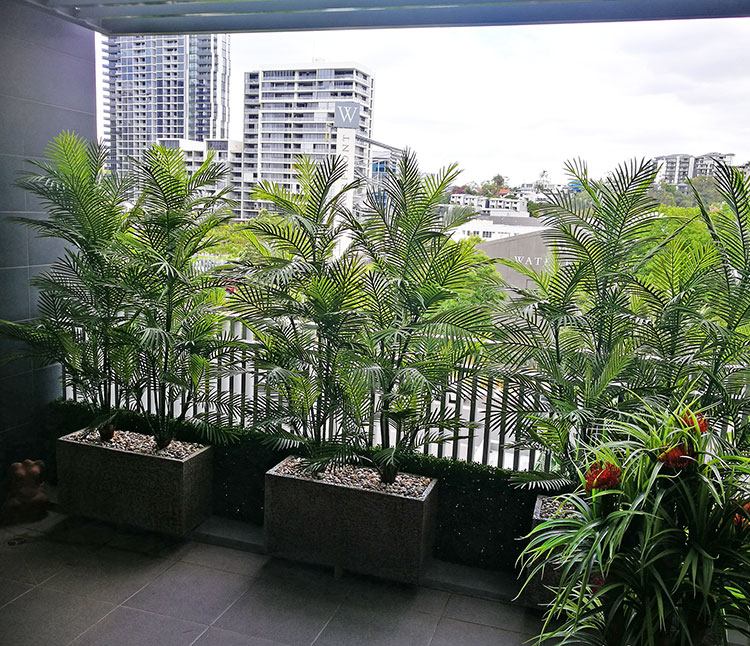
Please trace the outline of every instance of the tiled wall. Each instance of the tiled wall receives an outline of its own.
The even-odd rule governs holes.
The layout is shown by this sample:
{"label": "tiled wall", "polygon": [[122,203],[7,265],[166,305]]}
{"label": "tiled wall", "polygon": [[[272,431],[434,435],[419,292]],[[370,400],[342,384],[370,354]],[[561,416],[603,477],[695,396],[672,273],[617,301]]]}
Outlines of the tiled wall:
{"label": "tiled wall", "polygon": [[[18,170],[25,168],[24,159],[41,157],[48,142],[63,130],[72,130],[89,139],[96,138],[95,51],[93,32],[20,4],[1,1],[0,15],[0,318],[17,321],[34,317],[36,310],[36,295],[28,284],[29,278],[43,270],[61,253],[61,245],[55,240],[38,238],[24,227],[9,221],[15,215],[44,218],[45,214],[35,198],[14,186]],[[0,362],[0,482],[10,461],[36,457],[43,452],[43,411],[45,402],[60,395],[59,369],[55,367],[36,368],[27,361],[16,361],[6,364]],[[14,348],[10,342],[0,338],[0,358],[4,358]]]}

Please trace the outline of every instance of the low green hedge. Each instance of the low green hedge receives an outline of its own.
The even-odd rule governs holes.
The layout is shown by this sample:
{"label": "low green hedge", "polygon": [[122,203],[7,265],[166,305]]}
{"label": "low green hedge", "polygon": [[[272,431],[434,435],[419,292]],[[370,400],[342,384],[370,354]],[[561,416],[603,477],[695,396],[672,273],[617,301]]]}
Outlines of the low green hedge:
{"label": "low green hedge", "polygon": [[[439,479],[438,512],[435,556],[447,561],[502,570],[512,570],[524,542],[519,539],[530,530],[531,517],[536,494],[515,488],[510,481],[511,471],[465,462],[415,454],[408,457],[403,466],[403,471]],[[260,433],[245,432],[241,442],[229,446],[215,447],[214,474],[214,501],[213,510],[216,515],[257,524],[263,523],[264,487],[264,473],[290,453],[271,449],[264,445]],[[86,426],[92,420],[92,412],[83,404],[60,400],[51,404],[49,435],[51,440]],[[120,411],[117,420],[118,428],[147,434],[147,425],[142,415],[129,411]],[[196,440],[195,430],[186,421],[177,433],[178,439],[189,441]],[[54,441],[48,459],[54,477]]]}

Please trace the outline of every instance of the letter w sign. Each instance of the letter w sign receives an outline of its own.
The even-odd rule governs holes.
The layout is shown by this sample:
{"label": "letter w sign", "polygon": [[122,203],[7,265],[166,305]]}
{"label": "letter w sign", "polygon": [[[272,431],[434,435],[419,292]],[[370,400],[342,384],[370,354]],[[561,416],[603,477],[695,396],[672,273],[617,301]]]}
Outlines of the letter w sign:
{"label": "letter w sign", "polygon": [[344,128],[357,128],[359,124],[360,108],[360,104],[353,102],[338,102],[336,106],[334,121],[334,126]]}

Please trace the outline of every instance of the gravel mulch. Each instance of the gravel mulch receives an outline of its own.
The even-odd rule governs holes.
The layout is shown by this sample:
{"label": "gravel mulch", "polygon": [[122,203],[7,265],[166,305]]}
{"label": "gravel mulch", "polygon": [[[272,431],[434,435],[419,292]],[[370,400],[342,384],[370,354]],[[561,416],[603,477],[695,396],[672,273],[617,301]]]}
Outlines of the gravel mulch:
{"label": "gravel mulch", "polygon": [[430,482],[430,478],[402,473],[398,474],[394,483],[390,484],[381,483],[378,472],[372,468],[349,465],[341,467],[328,467],[323,471],[315,474],[305,471],[302,459],[293,457],[282,464],[276,469],[277,473],[298,477],[317,480],[328,483],[341,485],[415,498],[421,498]]}
{"label": "gravel mulch", "polygon": [[127,431],[115,431],[113,439],[102,443],[98,433],[84,430],[73,434],[69,439],[83,443],[145,454],[182,460],[197,452],[204,447],[203,445],[173,440],[168,446],[161,450],[157,449],[156,444],[153,437]]}
{"label": "gravel mulch", "polygon": [[565,503],[561,505],[561,501],[557,497],[551,496],[543,499],[541,505],[540,512],[540,516],[543,520],[547,520],[553,517],[560,518],[570,518],[575,517],[578,513],[575,507],[570,503]]}

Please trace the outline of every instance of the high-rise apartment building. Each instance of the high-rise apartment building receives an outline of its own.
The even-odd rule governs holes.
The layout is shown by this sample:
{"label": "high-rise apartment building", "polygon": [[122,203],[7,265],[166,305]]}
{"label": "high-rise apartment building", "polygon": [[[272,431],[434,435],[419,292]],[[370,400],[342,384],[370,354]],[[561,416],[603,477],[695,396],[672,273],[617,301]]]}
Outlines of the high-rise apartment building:
{"label": "high-rise apartment building", "polygon": [[328,155],[341,154],[350,161],[349,176],[366,178],[368,174],[374,84],[372,75],[357,65],[320,63],[304,67],[285,67],[247,72],[244,79],[243,162],[242,217],[246,219],[257,214],[264,205],[251,199],[251,190],[259,181],[266,180],[277,183],[294,192],[300,189],[292,166],[297,155],[304,154],[319,162]]}
{"label": "high-rise apartment building", "polygon": [[158,142],[167,148],[177,148],[182,151],[187,171],[190,175],[201,167],[211,152],[215,153],[212,161],[225,164],[229,169],[227,176],[218,182],[217,188],[221,189],[228,186],[233,189],[226,196],[235,202],[237,206],[232,209],[232,213],[235,219],[240,219],[240,204],[242,168],[242,142],[230,139],[207,139],[200,141],[177,139],[163,139]]}
{"label": "high-rise apartment building", "polygon": [[229,37],[225,34],[200,34],[196,35],[148,35],[111,37],[106,47],[105,82],[108,86],[108,103],[105,107],[105,138],[111,149],[111,169],[122,170],[130,167],[129,158],[140,158],[144,150],[159,139],[185,139],[199,141],[206,139],[225,139],[228,135],[229,113]]}
{"label": "high-rise apartment building", "polygon": [[721,153],[713,152],[698,156],[686,154],[673,154],[654,158],[654,162],[660,166],[657,176],[657,181],[676,186],[684,191],[688,190],[687,180],[700,176],[714,177],[718,163],[722,162],[731,165],[734,159],[734,153]]}

